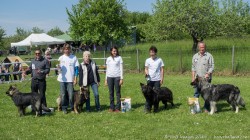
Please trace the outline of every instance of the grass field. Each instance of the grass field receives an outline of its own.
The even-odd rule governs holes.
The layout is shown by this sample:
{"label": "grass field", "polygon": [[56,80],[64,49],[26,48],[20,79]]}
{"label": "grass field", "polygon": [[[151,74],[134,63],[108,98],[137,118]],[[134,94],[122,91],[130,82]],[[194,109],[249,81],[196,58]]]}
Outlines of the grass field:
{"label": "grass field", "polygon": [[[99,89],[100,99],[102,111],[95,113],[93,95],[91,91],[91,102],[92,112],[88,113],[82,113],[78,115],[73,113],[65,114],[56,111],[52,114],[36,118],[27,111],[26,117],[18,117],[17,110],[9,96],[5,96],[5,92],[10,84],[0,84],[0,116],[1,120],[0,131],[0,139],[49,139],[178,139],[218,139],[227,138],[250,139],[250,129],[249,125],[250,121],[250,112],[246,109],[240,108],[238,115],[231,111],[229,105],[223,101],[218,103],[218,112],[212,116],[204,113],[194,115],[190,114],[187,102],[187,97],[193,96],[193,88],[189,85],[190,81],[190,76],[176,75],[166,75],[164,86],[168,86],[174,93],[174,102],[176,106],[172,108],[169,106],[167,110],[163,110],[163,105],[160,103],[160,112],[155,114],[146,114],[143,112],[145,100],[140,90],[139,82],[145,82],[143,74],[131,74],[126,73],[124,83],[122,87],[122,97],[128,96],[132,98],[132,111],[124,113],[110,113],[107,111],[109,106],[108,88],[103,85],[104,74],[101,74],[102,84]],[[250,101],[248,93],[250,90],[250,77],[238,77],[214,77],[213,84],[224,83],[234,84],[239,87],[247,105],[247,109]],[[56,80],[56,77],[49,77],[47,80],[47,102],[49,107],[56,107],[56,99],[59,93],[59,84]],[[21,83],[17,83],[18,88],[22,88],[22,92],[30,92],[30,82],[25,81]],[[203,101],[200,99],[202,106]]]}

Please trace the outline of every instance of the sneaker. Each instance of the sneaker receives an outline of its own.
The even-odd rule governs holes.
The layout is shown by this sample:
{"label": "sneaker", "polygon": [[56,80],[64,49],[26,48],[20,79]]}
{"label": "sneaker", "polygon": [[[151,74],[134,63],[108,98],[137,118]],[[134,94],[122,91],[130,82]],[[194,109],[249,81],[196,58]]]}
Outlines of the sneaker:
{"label": "sneaker", "polygon": [[119,112],[121,111],[117,109],[113,112]]}
{"label": "sneaker", "polygon": [[67,110],[63,110],[63,114],[67,114],[68,113]]}
{"label": "sneaker", "polygon": [[114,112],[114,110],[113,109],[109,109],[108,112]]}
{"label": "sneaker", "polygon": [[204,113],[208,113],[210,112],[206,109],[205,108]]}

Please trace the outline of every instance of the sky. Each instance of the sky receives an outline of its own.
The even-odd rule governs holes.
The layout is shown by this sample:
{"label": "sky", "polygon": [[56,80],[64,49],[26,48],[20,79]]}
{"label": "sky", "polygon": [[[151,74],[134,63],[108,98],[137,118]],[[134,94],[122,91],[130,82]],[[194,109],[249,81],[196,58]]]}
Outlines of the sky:
{"label": "sky", "polygon": [[[66,12],[66,8],[71,9],[71,7],[79,2],[79,0],[1,0],[0,9],[0,27],[4,29],[7,35],[7,36],[15,34],[16,29],[17,27],[22,28],[26,30],[30,30],[34,27],[38,27],[46,31],[46,32],[53,28],[57,26],[63,31],[67,31],[69,27],[68,16]],[[157,0],[124,0],[126,7],[129,11],[133,11],[146,12],[152,13],[152,5]],[[246,2],[250,3],[250,0],[243,0]]]}
{"label": "sky", "polygon": [[[69,27],[68,16],[66,12],[66,8],[71,9],[72,5],[77,4],[79,0],[1,0],[0,9],[0,27],[4,29],[7,35],[7,36],[15,34],[16,29],[17,27],[22,28],[26,30],[30,30],[34,27],[38,27],[46,31],[46,32],[53,28],[57,26],[62,30],[67,31]],[[126,4],[126,8],[130,11],[152,12],[152,4],[156,0],[123,0]]]}

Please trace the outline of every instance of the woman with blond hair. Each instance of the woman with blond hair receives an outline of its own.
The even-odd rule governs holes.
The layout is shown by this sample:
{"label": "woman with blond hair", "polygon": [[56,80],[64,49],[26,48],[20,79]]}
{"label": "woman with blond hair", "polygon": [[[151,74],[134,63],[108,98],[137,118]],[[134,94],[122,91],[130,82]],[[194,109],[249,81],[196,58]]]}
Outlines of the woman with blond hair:
{"label": "woman with blond hair", "polygon": [[[91,86],[92,90],[94,94],[95,100],[96,110],[99,111],[100,111],[100,106],[99,97],[98,88],[100,81],[100,77],[98,72],[98,68],[96,64],[91,58],[91,53],[88,51],[84,51],[83,56],[83,62],[80,64],[79,69],[79,86],[82,87],[87,87]],[[87,112],[90,112],[90,98],[88,98],[86,104],[86,108]]]}

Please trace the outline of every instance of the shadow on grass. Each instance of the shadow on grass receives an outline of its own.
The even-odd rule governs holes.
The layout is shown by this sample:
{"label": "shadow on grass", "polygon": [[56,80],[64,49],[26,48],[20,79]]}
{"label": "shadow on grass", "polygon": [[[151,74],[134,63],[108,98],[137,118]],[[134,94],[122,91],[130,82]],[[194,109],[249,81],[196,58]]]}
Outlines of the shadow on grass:
{"label": "shadow on grass", "polygon": [[[229,106],[231,105],[227,103],[219,103],[216,105],[217,107],[218,112],[217,110],[218,114],[220,112],[229,112],[227,111],[235,112],[235,110],[231,110],[233,109]],[[239,106],[239,111],[242,110],[247,110],[246,107],[243,107]]]}
{"label": "shadow on grass", "polygon": [[163,107],[165,106],[160,104],[159,107],[160,105],[159,110],[159,111],[164,110],[168,110],[177,109],[183,104],[181,103],[177,103],[173,105],[175,106],[170,106],[172,105],[168,103],[168,105],[166,109]]}

